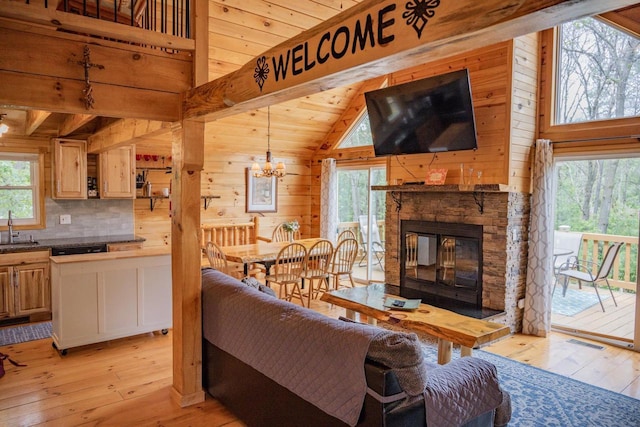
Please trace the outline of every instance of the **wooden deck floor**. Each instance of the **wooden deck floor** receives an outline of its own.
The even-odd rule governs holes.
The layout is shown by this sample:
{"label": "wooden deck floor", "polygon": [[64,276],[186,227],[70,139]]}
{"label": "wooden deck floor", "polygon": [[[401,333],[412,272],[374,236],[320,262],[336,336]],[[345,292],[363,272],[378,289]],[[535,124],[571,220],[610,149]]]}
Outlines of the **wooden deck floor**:
{"label": "wooden deck floor", "polygon": [[[605,311],[603,312],[599,302],[590,307],[572,316],[567,316],[552,312],[551,320],[553,325],[557,325],[568,328],[579,330],[585,330],[600,335],[610,336],[632,341],[634,333],[634,325],[636,298],[636,294],[618,292],[614,292],[615,299],[617,303],[616,308],[608,290],[599,290],[601,296],[608,295],[608,298],[603,301]],[[571,287],[577,291],[595,295],[593,287],[584,287],[579,291],[576,285]],[[559,287],[556,292],[562,292]]]}
{"label": "wooden deck floor", "polygon": [[[180,408],[170,400],[172,377],[172,346],[171,332],[166,336],[159,334],[147,334],[68,350],[67,356],[62,356],[52,348],[50,338],[0,348],[0,352],[7,353],[28,366],[19,369],[5,362],[7,373],[0,381],[0,425],[15,426],[78,426],[219,426],[236,427],[244,424],[214,399],[208,396],[205,402],[186,408]],[[602,351],[571,342],[571,337],[553,332],[548,339],[519,335],[506,338],[484,349],[510,358],[635,397],[640,398],[640,354],[616,347],[604,345]],[[344,310],[315,300],[311,307],[332,317],[344,315]]]}

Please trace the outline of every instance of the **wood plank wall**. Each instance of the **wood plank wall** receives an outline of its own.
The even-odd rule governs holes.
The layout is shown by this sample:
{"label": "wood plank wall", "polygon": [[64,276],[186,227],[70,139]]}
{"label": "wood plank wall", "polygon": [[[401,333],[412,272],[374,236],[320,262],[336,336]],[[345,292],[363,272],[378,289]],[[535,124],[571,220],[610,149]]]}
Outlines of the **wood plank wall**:
{"label": "wood plank wall", "polygon": [[[256,158],[262,166],[266,149],[266,140],[256,149],[243,147],[241,142],[234,141],[223,143],[211,136],[222,124],[218,124],[209,131],[205,140],[205,159],[201,182],[201,194],[221,197],[212,199],[207,209],[204,209],[204,202],[200,204],[202,224],[240,223],[248,222],[255,216],[261,216],[259,236],[270,237],[276,225],[285,221],[298,220],[301,225],[302,236],[310,235],[311,204],[309,203],[310,185],[310,161],[274,151],[274,157],[286,163],[287,173],[285,177],[278,179],[278,188],[277,213],[246,213],[246,170]],[[146,238],[145,247],[154,247],[170,245],[171,220],[170,213],[170,200],[160,198],[156,203],[154,210],[150,212],[149,199],[136,199],[135,204],[135,212],[136,234]],[[153,185],[153,192],[159,192],[163,185],[162,181],[163,177],[171,177],[163,172],[151,172],[150,178]],[[250,132],[249,125],[246,132]]]}
{"label": "wood plank wall", "polygon": [[[469,68],[478,137],[478,150],[445,153],[390,157],[386,158],[388,183],[393,184],[397,178],[406,181],[424,181],[429,168],[448,168],[446,184],[460,184],[460,165],[464,164],[465,174],[471,166],[475,172],[482,170],[481,183],[506,184],[511,191],[530,192],[530,153],[536,137],[539,53],[539,39],[537,33],[408,69],[388,76],[390,86],[465,68]],[[334,149],[341,135],[333,131],[325,144],[326,150],[319,149],[312,165],[312,193],[313,213],[318,209],[320,189],[319,185],[320,159],[334,156],[339,162],[354,161],[361,163],[380,163],[381,159],[374,159],[372,148],[339,150]],[[357,117],[364,105],[364,96],[359,92],[342,116]],[[316,234],[319,230],[319,221],[312,221],[312,232]],[[348,130],[348,124],[341,124],[340,129]]]}
{"label": "wood plank wall", "polygon": [[510,140],[509,149],[509,159],[508,170],[510,187],[518,191],[529,192],[531,187],[531,172],[534,141],[538,136],[538,130],[536,126],[538,111],[540,55],[540,38],[538,32],[514,39],[511,44],[512,55],[510,87],[511,85],[510,121],[511,125],[509,135]]}

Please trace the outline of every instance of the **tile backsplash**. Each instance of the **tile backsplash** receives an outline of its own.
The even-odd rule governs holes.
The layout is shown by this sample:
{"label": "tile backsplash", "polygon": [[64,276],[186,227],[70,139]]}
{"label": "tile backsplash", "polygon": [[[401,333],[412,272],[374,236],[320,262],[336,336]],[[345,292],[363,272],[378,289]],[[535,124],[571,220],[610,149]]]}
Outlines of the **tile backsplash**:
{"label": "tile backsplash", "polygon": [[[118,199],[110,200],[100,199],[78,200],[55,200],[47,198],[45,202],[46,216],[46,230],[24,230],[20,232],[20,239],[28,239],[31,234],[35,240],[63,238],[124,235],[129,234],[134,234],[134,223],[133,200],[127,199]],[[71,224],[60,224],[60,215],[71,215]]]}

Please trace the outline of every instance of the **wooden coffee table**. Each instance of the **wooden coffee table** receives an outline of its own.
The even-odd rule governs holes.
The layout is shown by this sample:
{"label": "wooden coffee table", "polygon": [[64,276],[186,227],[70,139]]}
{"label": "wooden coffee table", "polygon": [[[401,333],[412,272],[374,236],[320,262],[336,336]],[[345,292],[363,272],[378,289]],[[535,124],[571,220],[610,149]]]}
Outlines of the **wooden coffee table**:
{"label": "wooden coffee table", "polygon": [[476,348],[510,334],[510,330],[507,326],[497,323],[474,318],[458,314],[451,311],[425,304],[421,304],[417,310],[409,311],[389,309],[383,305],[387,296],[399,299],[402,297],[385,294],[380,285],[370,285],[363,287],[349,288],[331,291],[322,295],[321,300],[345,308],[347,312],[347,317],[354,319],[356,313],[362,313],[370,319],[370,323],[376,323],[372,319],[399,326],[408,330],[424,333],[438,339],[438,364],[447,364],[451,359],[452,343],[461,345],[461,356],[472,356],[472,348]]}

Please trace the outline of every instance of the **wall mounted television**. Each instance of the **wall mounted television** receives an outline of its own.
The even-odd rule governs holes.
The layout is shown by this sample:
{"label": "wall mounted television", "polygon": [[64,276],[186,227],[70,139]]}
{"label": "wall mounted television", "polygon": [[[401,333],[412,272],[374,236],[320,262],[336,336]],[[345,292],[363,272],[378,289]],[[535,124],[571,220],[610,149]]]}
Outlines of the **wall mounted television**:
{"label": "wall mounted television", "polygon": [[476,131],[468,69],[458,71],[414,81],[365,93],[375,155],[382,156],[406,154],[431,153],[477,149]]}

